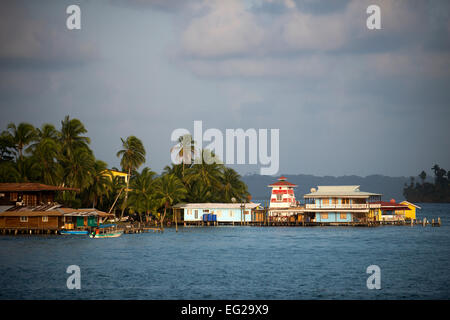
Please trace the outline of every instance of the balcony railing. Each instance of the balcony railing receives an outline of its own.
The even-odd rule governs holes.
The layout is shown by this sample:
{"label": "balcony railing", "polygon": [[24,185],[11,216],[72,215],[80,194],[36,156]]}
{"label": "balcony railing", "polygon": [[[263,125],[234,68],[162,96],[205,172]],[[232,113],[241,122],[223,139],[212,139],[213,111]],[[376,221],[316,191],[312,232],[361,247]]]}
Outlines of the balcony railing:
{"label": "balcony railing", "polygon": [[380,208],[380,204],[366,203],[364,204],[306,204],[306,209],[369,209]]}

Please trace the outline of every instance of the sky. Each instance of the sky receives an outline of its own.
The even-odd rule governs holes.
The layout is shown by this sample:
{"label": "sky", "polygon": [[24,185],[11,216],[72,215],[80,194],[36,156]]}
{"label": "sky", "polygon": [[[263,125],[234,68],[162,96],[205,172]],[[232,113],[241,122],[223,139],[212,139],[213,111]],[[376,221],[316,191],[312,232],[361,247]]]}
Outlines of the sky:
{"label": "sky", "polygon": [[[96,157],[107,162],[110,167],[120,167],[116,154],[121,146],[121,139],[133,134],[142,140],[147,152],[146,165],[159,172],[171,162],[170,151],[174,144],[170,134],[180,127],[193,132],[194,120],[202,120],[203,128],[232,129],[279,129],[279,174],[350,175],[382,174],[392,176],[413,176],[425,170],[431,174],[431,167],[436,163],[450,170],[450,1],[387,1],[245,0],[179,1],[172,0],[42,1],[0,1],[0,130],[4,130],[9,122],[28,122],[39,127],[44,123],[54,123],[58,128],[65,115],[79,119],[85,124]],[[66,8],[74,3],[81,8],[81,30],[68,30]],[[381,30],[369,30],[366,25],[368,5],[380,6]],[[259,173],[259,165],[232,165],[240,174]]]}

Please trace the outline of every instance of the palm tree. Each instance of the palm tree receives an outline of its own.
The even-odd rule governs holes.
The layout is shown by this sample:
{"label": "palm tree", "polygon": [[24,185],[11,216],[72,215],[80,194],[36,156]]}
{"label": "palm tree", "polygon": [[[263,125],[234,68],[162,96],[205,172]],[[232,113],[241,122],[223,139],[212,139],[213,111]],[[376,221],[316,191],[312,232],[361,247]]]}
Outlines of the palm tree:
{"label": "palm tree", "polygon": [[93,174],[95,162],[95,159],[90,149],[82,148],[78,148],[73,150],[70,158],[66,158],[62,161],[63,171],[63,181],[65,185],[82,190],[88,188],[93,182]]}
{"label": "palm tree", "polygon": [[[164,213],[160,220],[161,225],[161,229],[163,229],[163,222],[166,215],[167,209],[176,203],[184,199],[187,193],[187,191],[182,182],[176,176],[172,174],[167,174],[169,175],[164,175],[159,178],[158,179],[155,185],[156,193],[161,203],[164,207]],[[177,230],[177,218],[175,214],[176,232]]]}
{"label": "palm tree", "polygon": [[75,151],[76,150],[82,148],[89,148],[90,140],[88,137],[82,135],[88,132],[81,121],[77,119],[72,119],[67,115],[61,123],[61,130],[59,133],[59,139],[61,143],[61,151],[64,156],[70,158]]}
{"label": "palm tree", "polygon": [[185,168],[185,164],[189,164],[189,166],[192,162],[192,159],[195,155],[196,151],[195,144],[195,142],[190,134],[186,134],[184,135],[179,137],[178,140],[178,144],[172,148],[170,149],[171,153],[175,151],[177,151],[177,155],[176,156],[179,161],[181,160],[182,166],[182,176],[184,179]]}
{"label": "palm tree", "polygon": [[419,175],[420,179],[422,180],[422,184],[424,184],[426,177],[427,176],[425,171],[422,171]]}
{"label": "palm tree", "polygon": [[195,183],[192,187],[188,189],[188,196],[187,200],[190,202],[197,203],[204,203],[213,201],[213,195],[210,189],[206,186],[200,183]]}
{"label": "palm tree", "polygon": [[11,138],[15,148],[17,150],[19,159],[23,159],[23,150],[25,146],[32,142],[36,138],[36,134],[34,126],[28,123],[21,123],[17,126],[13,123],[9,123],[7,128],[10,132]]}
{"label": "palm tree", "polygon": [[153,186],[154,182],[154,176],[157,174],[149,168],[145,167],[140,174],[136,174],[132,180],[130,184],[131,189],[129,199],[129,205],[130,211],[138,213],[142,223],[141,213],[144,213],[147,217],[155,206],[155,194]]}
{"label": "palm tree", "polygon": [[29,182],[36,181],[39,175],[39,170],[38,165],[32,158],[28,157],[21,158],[17,159],[12,168],[12,172],[11,173],[15,180],[15,182]]}
{"label": "palm tree", "polygon": [[124,206],[122,207],[121,218],[123,217],[124,211],[127,206],[128,193],[130,177],[132,171],[137,169],[145,162],[145,158],[146,152],[141,140],[134,136],[130,136],[125,140],[121,138],[122,144],[122,149],[117,152],[117,157],[122,158],[120,163],[122,167],[127,173],[128,177],[126,185],[125,194]]}
{"label": "palm tree", "polygon": [[234,198],[241,202],[245,200],[249,194],[247,190],[246,184],[241,181],[241,177],[236,171],[231,168],[224,167],[222,175],[220,179],[222,186],[222,199],[226,202],[231,202],[232,198]]}
{"label": "palm tree", "polygon": [[7,131],[3,131],[0,135],[0,161],[10,161],[14,159],[14,143],[12,135]]}
{"label": "palm tree", "polygon": [[[113,177],[111,173],[110,175],[111,177],[109,181],[109,187],[110,191],[106,196],[106,205],[109,213],[113,211],[114,207],[121,207],[122,205],[121,201],[123,200],[123,192],[125,189],[126,185],[122,178],[122,177],[117,176]],[[115,170],[114,167],[113,170]]]}
{"label": "palm tree", "polygon": [[[189,169],[186,178],[186,182],[191,185],[194,183],[200,183],[214,190],[220,189],[220,178],[222,174],[221,170],[224,166],[215,162],[209,164],[202,160],[200,163],[192,165]],[[203,156],[206,154],[211,154],[212,158],[216,156],[208,150],[202,150],[200,155],[204,160]]]}
{"label": "palm tree", "polygon": [[57,139],[58,137],[58,133],[54,126],[50,124],[44,124],[41,129],[36,129],[35,143],[31,144],[26,150],[32,154],[32,157],[39,167],[40,175],[40,181],[46,184],[53,185],[58,185],[62,179],[62,167],[57,161],[60,156],[60,145]]}
{"label": "palm tree", "polygon": [[111,177],[104,173],[107,169],[107,164],[100,160],[96,160],[93,166],[92,175],[92,182],[88,189],[88,198],[91,203],[92,201],[92,207],[95,208],[98,202],[103,205],[103,196],[107,196],[111,189],[111,185],[110,183]]}

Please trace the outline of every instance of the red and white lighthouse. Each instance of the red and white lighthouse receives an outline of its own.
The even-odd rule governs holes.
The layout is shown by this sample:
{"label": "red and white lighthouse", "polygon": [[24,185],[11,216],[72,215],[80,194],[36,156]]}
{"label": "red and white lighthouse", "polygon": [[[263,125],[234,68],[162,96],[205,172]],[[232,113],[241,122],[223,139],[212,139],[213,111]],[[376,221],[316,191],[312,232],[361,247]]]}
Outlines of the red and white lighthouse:
{"label": "red and white lighthouse", "polygon": [[288,182],[286,177],[283,176],[278,179],[278,181],[268,186],[272,188],[272,190],[269,208],[286,208],[298,206],[295,198],[294,189],[297,185]]}

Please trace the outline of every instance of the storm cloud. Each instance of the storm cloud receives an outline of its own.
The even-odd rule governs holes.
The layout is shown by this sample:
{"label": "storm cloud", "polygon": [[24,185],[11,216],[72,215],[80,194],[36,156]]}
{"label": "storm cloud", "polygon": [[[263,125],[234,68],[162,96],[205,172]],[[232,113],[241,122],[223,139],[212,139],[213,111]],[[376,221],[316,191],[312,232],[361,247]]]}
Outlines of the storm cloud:
{"label": "storm cloud", "polygon": [[[9,122],[27,121],[39,126],[46,121],[56,124],[67,114],[80,119],[86,124],[96,156],[108,162],[110,166],[119,166],[115,154],[120,146],[120,138],[133,134],[142,139],[148,152],[147,164],[159,172],[170,160],[170,133],[177,128],[193,129],[193,120],[202,120],[205,128],[280,128],[280,172],[326,175],[360,174],[415,175],[437,163],[446,168],[450,167],[450,105],[450,4],[446,1],[293,1],[257,0],[165,1],[153,0],[78,2],[82,12],[82,29],[71,31],[65,28],[66,8],[72,1],[40,1],[3,1],[0,5],[0,124],[4,129]],[[366,9],[372,3],[381,7],[381,30],[368,30]],[[258,171],[256,166],[235,166],[240,173]]]}

